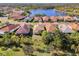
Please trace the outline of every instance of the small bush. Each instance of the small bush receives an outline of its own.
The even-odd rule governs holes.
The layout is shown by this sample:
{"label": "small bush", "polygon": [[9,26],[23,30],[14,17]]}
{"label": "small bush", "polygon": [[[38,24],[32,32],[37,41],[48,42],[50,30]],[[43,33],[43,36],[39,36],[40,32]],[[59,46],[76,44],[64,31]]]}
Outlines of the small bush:
{"label": "small bush", "polygon": [[2,50],[4,51],[8,49],[5,47],[1,47],[1,51]]}
{"label": "small bush", "polygon": [[51,44],[49,43],[53,41],[53,34],[51,33],[49,33],[45,31],[43,31],[42,36],[43,42],[48,45],[49,44]]}
{"label": "small bush", "polygon": [[20,51],[20,48],[18,47],[19,48],[13,47],[12,50],[15,51]]}

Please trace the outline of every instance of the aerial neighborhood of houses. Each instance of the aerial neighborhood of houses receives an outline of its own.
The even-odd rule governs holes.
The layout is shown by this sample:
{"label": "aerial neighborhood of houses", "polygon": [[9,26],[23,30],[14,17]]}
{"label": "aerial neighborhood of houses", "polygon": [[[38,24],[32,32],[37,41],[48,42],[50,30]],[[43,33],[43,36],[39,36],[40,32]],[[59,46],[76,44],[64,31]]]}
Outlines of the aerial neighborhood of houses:
{"label": "aerial neighborhood of houses", "polygon": [[[79,4],[76,4],[75,5],[71,4],[67,5],[69,4],[56,4],[51,3],[53,4],[29,4],[25,3],[21,4],[20,2],[20,4],[16,3],[10,4],[9,3],[7,4],[3,3],[5,4],[0,4],[0,56],[79,56],[79,10]],[[77,5],[78,5],[77,7],[76,5]],[[57,6],[54,6],[55,5]],[[74,6],[76,7],[73,7]]]}
{"label": "aerial neighborhood of houses", "polygon": [[44,30],[46,30],[48,32],[52,32],[52,34],[55,30],[59,29],[61,32],[66,33],[71,33],[75,31],[79,31],[79,22],[78,24],[79,18],[76,16],[71,16],[67,15],[61,16],[63,15],[55,16],[57,15],[53,16],[55,15],[49,16],[45,16],[47,15],[42,16],[38,16],[32,15],[33,16],[27,15],[28,16],[24,15],[25,11],[20,9],[21,10],[18,10],[14,8],[6,7],[2,7],[1,9],[0,7],[0,12],[4,12],[5,14],[2,16],[0,16],[0,34],[3,34],[7,32],[11,33],[14,32],[17,34],[30,34],[32,31],[34,35],[35,33],[35,35],[38,34]]}

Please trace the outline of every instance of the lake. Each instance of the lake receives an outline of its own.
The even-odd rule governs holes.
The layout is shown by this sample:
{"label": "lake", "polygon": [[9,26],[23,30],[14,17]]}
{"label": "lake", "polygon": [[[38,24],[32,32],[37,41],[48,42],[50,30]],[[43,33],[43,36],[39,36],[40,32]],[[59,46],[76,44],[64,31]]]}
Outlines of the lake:
{"label": "lake", "polygon": [[30,14],[31,12],[30,16],[34,16],[38,14],[43,14],[47,16],[63,16],[67,15],[63,12],[60,12],[55,9],[32,9],[34,10],[30,10]]}

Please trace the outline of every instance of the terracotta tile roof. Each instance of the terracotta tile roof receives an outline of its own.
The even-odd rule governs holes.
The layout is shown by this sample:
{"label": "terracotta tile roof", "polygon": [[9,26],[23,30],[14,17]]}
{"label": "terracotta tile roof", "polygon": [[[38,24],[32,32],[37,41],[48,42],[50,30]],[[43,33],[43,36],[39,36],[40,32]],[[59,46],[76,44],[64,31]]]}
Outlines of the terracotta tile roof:
{"label": "terracotta tile roof", "polygon": [[14,29],[20,25],[16,25],[10,24],[6,26],[1,28],[0,30],[4,31],[5,32],[9,32],[13,30]]}
{"label": "terracotta tile roof", "polygon": [[20,28],[16,31],[16,34],[26,34],[30,33],[30,29],[28,25],[24,24],[21,24]]}
{"label": "terracotta tile roof", "polygon": [[69,16],[62,16],[64,17],[64,21],[73,21],[74,20],[73,17]]}
{"label": "terracotta tile roof", "polygon": [[48,16],[44,16],[42,17],[43,21],[49,21],[49,17]]}
{"label": "terracotta tile roof", "polygon": [[62,20],[64,21],[64,17],[62,16],[58,16],[57,18],[59,21]]}
{"label": "terracotta tile roof", "polygon": [[53,21],[57,21],[57,17],[55,16],[50,16],[50,20]]}
{"label": "terracotta tile roof", "polygon": [[35,16],[34,19],[34,21],[42,21],[42,18],[38,16]]}
{"label": "terracotta tile roof", "polygon": [[69,23],[70,27],[71,26],[73,30],[77,30],[78,24],[74,23]]}
{"label": "terracotta tile roof", "polygon": [[12,13],[23,14],[25,12],[22,10],[12,10]]}
{"label": "terracotta tile roof", "polygon": [[77,23],[78,27],[77,25],[77,31],[79,31],[79,23]]}
{"label": "terracotta tile roof", "polygon": [[21,19],[25,17],[26,16],[21,15],[25,12],[21,11],[16,11],[14,10],[11,14],[10,12],[10,16],[15,19]]}
{"label": "terracotta tile roof", "polygon": [[46,23],[45,25],[47,32],[54,32],[57,28],[56,29],[56,24],[52,23]]}
{"label": "terracotta tile roof", "polygon": [[16,20],[17,19],[21,19],[25,18],[25,16],[20,15],[12,17],[12,18]]}
{"label": "terracotta tile roof", "polygon": [[33,30],[34,35],[35,33],[38,34],[40,34],[38,33],[42,31],[46,29],[43,27],[45,27],[43,23],[37,23],[39,24],[35,24]]}

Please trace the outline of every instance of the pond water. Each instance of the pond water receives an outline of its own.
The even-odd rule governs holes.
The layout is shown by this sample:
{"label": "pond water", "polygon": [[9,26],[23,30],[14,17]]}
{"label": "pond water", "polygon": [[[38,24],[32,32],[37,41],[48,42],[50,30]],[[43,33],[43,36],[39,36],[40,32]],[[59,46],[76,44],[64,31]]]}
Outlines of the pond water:
{"label": "pond water", "polygon": [[43,14],[47,16],[63,16],[67,15],[63,12],[60,12],[55,9],[32,9],[34,10],[30,10],[30,14],[31,12],[30,16],[34,16],[38,14]]}

